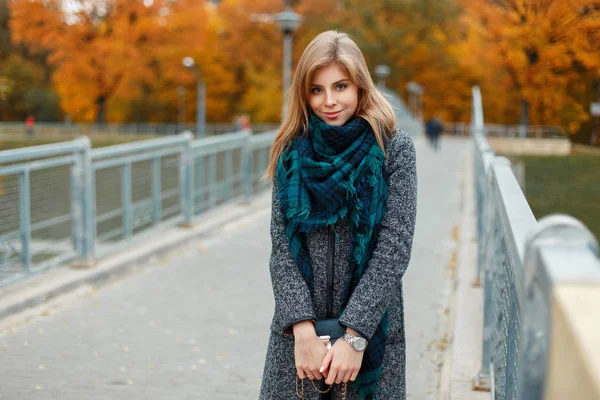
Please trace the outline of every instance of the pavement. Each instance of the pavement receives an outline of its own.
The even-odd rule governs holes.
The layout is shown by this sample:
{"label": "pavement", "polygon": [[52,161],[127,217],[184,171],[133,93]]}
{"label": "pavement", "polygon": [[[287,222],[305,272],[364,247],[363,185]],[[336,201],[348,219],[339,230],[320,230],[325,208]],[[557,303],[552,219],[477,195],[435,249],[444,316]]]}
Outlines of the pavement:
{"label": "pavement", "polygon": [[[233,203],[212,210],[193,228],[175,228],[148,236],[127,250],[103,260],[91,269],[58,268],[2,291],[0,295],[0,369],[0,400],[27,399],[212,399],[216,400],[257,399],[274,304],[268,268],[269,253],[270,192],[255,197],[250,204]],[[417,220],[411,263],[404,279],[407,340],[407,372],[408,400],[448,399],[482,399],[487,394],[470,391],[470,379],[477,373],[481,343],[480,288],[473,287],[475,261],[473,206],[471,145],[467,138],[443,138],[441,151],[435,152],[421,139],[416,139],[419,186]]]}

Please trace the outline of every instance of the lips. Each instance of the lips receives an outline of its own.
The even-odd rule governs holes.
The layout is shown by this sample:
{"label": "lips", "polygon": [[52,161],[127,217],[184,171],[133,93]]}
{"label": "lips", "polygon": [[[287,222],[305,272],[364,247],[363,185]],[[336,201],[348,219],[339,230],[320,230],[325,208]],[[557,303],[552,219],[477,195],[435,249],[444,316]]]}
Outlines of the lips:
{"label": "lips", "polygon": [[342,111],[341,109],[340,111],[334,112],[324,112],[324,113],[328,118],[333,119],[340,115]]}

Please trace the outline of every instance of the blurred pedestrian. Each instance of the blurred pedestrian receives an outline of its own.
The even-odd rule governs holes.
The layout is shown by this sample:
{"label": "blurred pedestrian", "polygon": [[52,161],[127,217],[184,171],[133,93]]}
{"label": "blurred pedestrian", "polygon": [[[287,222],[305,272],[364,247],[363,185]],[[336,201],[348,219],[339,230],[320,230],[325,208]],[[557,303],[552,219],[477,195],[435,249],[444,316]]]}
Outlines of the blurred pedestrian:
{"label": "blurred pedestrian", "polygon": [[250,117],[248,114],[241,114],[243,115],[239,115],[234,118],[233,131],[236,132],[243,130],[249,129],[251,128]]}
{"label": "blurred pedestrian", "polygon": [[28,115],[26,118],[26,133],[28,137],[34,136],[33,135],[34,131],[34,127],[35,119],[33,115]]}
{"label": "blurred pedestrian", "polygon": [[414,145],[409,134],[394,129],[395,119],[392,107],[374,85],[360,49],[346,34],[328,30],[312,40],[299,60],[290,89],[288,111],[272,147],[271,159],[265,177],[273,180],[270,271],[275,299],[275,306],[260,395],[260,400],[321,399],[372,399],[380,394],[389,399],[405,400],[405,347],[402,278],[410,259],[416,212],[417,183]]}
{"label": "blurred pedestrian", "polygon": [[431,117],[426,123],[426,135],[429,142],[432,148],[437,152],[440,148],[440,137],[444,129],[443,125],[438,117]]}

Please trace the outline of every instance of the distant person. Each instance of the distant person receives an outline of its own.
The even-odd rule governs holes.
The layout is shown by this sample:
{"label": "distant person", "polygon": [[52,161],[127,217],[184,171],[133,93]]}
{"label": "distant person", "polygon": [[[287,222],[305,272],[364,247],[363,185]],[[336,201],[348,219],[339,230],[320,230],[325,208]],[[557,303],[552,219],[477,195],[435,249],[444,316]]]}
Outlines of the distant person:
{"label": "distant person", "polygon": [[432,148],[437,152],[440,148],[440,137],[444,129],[443,125],[438,117],[434,117],[429,119],[426,123],[426,135],[429,142]]}
{"label": "distant person", "polygon": [[237,116],[234,120],[233,129],[234,133],[242,130],[251,129],[250,116],[246,114],[245,114]]}
{"label": "distant person", "polygon": [[28,137],[34,136],[33,135],[34,131],[34,127],[35,119],[33,115],[28,115],[26,118],[26,132]]}
{"label": "distant person", "polygon": [[292,400],[298,397],[310,400],[406,399],[405,341],[402,279],[410,260],[416,213],[417,182],[414,144],[409,134],[395,129],[395,115],[391,105],[373,83],[363,55],[355,42],[343,33],[328,30],[314,38],[307,46],[299,61],[290,87],[288,108],[273,144],[270,162],[265,177],[273,180],[271,228],[272,251],[269,264],[275,304],[259,400]]}

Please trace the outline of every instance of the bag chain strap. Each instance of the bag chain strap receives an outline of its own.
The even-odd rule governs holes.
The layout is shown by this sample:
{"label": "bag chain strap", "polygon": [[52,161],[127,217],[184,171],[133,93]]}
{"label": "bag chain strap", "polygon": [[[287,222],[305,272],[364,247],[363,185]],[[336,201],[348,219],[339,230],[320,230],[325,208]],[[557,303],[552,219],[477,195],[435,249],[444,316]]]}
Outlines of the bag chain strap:
{"label": "bag chain strap", "polygon": [[[304,380],[300,380],[298,376],[296,376],[296,393],[297,397],[303,399],[304,397]],[[332,389],[333,385],[333,384],[329,386],[326,390],[323,391],[318,388],[315,384],[313,380],[309,380],[314,388],[318,393],[323,394],[327,393]],[[345,381],[342,385],[342,400],[346,400],[347,390],[347,384]],[[298,389],[298,384],[299,380],[301,383],[301,394]]]}

